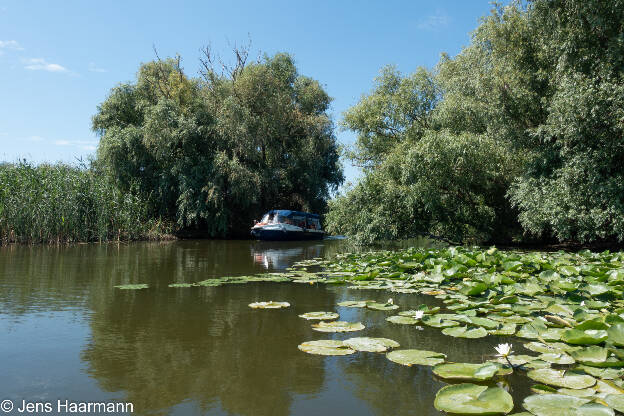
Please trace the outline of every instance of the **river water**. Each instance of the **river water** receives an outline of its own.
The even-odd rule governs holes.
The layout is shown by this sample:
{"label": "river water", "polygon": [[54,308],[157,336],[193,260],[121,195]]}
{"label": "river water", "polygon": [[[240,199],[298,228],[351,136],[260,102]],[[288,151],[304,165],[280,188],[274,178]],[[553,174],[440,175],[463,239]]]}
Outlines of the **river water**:
{"label": "river water", "polygon": [[[176,415],[247,415],[251,416],[318,415],[440,415],[432,406],[436,392],[447,384],[434,378],[429,367],[405,367],[388,361],[382,353],[359,353],[344,357],[321,357],[300,352],[296,345],[308,340],[362,336],[381,336],[397,340],[403,348],[418,348],[446,353],[451,361],[479,362],[490,357],[498,337],[469,340],[445,337],[438,329],[389,324],[384,319],[393,313],[336,306],[341,300],[385,300],[391,295],[380,291],[349,289],[343,286],[284,283],[251,283],[210,287],[168,288],[169,283],[195,282],[209,278],[281,271],[297,260],[333,255],[346,249],[342,240],[318,242],[182,241],[178,242],[26,247],[14,246],[0,248],[0,396],[0,400],[11,400],[15,409],[8,414],[19,414],[23,402],[51,403],[51,414],[56,414],[58,400],[74,402],[132,402],[134,414]],[[352,334],[325,334],[312,331],[309,323],[297,315],[313,311],[339,311],[342,320],[363,322],[367,329]],[[391,294],[404,310],[423,303],[436,304],[436,298],[407,294]],[[253,310],[246,305],[259,300],[289,301],[292,307],[280,310]],[[516,404],[528,393],[526,380],[508,378]],[[150,288],[142,290],[119,290],[114,285],[146,282]]]}

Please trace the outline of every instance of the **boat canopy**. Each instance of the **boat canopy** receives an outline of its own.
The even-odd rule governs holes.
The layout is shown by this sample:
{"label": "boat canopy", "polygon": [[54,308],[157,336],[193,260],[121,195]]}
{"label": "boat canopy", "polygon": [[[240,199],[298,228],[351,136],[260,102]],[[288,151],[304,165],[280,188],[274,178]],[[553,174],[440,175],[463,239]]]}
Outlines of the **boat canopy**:
{"label": "boat canopy", "polygon": [[308,213],[304,212],[289,210],[272,210],[268,212],[267,213],[267,214],[272,215],[278,214],[277,215],[286,217],[290,218],[294,216],[302,216],[313,219],[320,219],[320,216],[317,214]]}

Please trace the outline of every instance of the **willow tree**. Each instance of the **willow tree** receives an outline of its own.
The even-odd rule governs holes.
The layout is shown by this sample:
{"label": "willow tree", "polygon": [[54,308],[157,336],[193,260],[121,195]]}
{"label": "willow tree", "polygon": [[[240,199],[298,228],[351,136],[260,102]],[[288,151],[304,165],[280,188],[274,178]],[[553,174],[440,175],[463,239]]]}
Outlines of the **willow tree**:
{"label": "willow tree", "polygon": [[331,192],[339,186],[343,179],[332,122],[328,114],[330,98],[317,81],[299,74],[292,58],[286,54],[279,54],[250,63],[243,59],[229,71],[216,72],[207,53],[200,77],[189,77],[184,72],[179,59],[157,60],[141,65],[135,82],[120,85],[114,88],[93,119],[93,127],[101,136],[98,152],[98,163],[125,190],[137,192],[148,200],[154,216],[176,222],[179,228],[192,228],[206,231],[211,236],[232,236],[246,233],[253,219],[269,208],[280,208],[322,211]]}
{"label": "willow tree", "polygon": [[364,179],[349,192],[332,203],[328,224],[334,231],[355,234],[365,240],[408,237],[418,233],[435,233],[460,241],[472,240],[496,242],[534,238],[585,241],[624,239],[624,29],[624,0],[536,0],[495,7],[473,32],[470,44],[454,57],[444,55],[434,71],[423,79],[423,69],[409,76],[384,71],[372,92],[344,114],[345,126],[359,135],[351,156],[356,163],[366,162]]}

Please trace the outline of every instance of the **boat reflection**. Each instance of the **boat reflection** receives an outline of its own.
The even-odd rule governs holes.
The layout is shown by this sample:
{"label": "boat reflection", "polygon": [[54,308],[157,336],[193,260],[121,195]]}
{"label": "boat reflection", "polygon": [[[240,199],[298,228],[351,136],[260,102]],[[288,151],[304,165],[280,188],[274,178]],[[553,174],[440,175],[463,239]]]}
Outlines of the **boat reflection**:
{"label": "boat reflection", "polygon": [[322,242],[279,242],[259,241],[251,245],[250,248],[254,263],[262,267],[267,270],[283,270],[291,266],[294,262],[309,259],[321,257],[327,245]]}

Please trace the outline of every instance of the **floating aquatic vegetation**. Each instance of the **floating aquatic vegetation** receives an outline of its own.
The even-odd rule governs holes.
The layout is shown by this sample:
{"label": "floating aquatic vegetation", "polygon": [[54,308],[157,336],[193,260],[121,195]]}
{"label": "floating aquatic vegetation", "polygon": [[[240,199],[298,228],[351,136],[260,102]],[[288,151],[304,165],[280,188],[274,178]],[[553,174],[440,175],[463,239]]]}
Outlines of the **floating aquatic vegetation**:
{"label": "floating aquatic vegetation", "polygon": [[488,334],[485,328],[481,327],[465,327],[461,326],[459,327],[452,327],[442,329],[442,334],[454,337],[467,338],[481,338],[487,336]]}
{"label": "floating aquatic vegetation", "polygon": [[123,285],[118,285],[113,287],[124,290],[135,290],[144,289],[148,288],[148,284],[127,284]]}
{"label": "floating aquatic vegetation", "polygon": [[[207,286],[253,282],[292,282],[310,284],[348,284],[351,289],[385,291],[404,294],[402,300],[414,293],[437,297],[443,306],[430,307],[423,305],[385,318],[389,323],[415,326],[405,329],[409,331],[421,324],[436,328],[449,337],[480,338],[490,335],[519,337],[529,340],[523,347],[537,354],[529,355],[503,350],[499,357],[483,364],[445,363],[446,355],[437,352],[418,350],[395,350],[387,353],[387,359],[403,365],[437,365],[436,374],[444,380],[489,380],[515,368],[540,384],[531,388],[538,394],[526,398],[524,407],[534,415],[608,415],[623,408],[624,384],[624,253],[582,251],[575,253],[529,253],[460,247],[440,249],[416,249],[340,254],[330,260],[315,259],[299,262],[284,273],[266,273],[253,276],[239,276],[209,279],[190,285]],[[436,407],[446,411],[472,414],[505,413],[511,410],[501,389],[494,387],[465,385],[447,387],[438,392]],[[311,353],[327,355],[346,355],[357,351],[381,351],[385,348],[397,348],[364,337],[343,341],[311,341],[298,347]],[[326,332],[342,332],[365,329],[361,323],[325,322],[339,317],[332,312],[312,312],[301,316],[308,319],[326,320],[313,325],[314,330]],[[391,298],[386,302],[377,300],[345,300],[337,306],[390,311],[400,308]],[[449,406],[458,406],[464,410],[438,407],[450,396]]]}
{"label": "floating aquatic vegetation", "polygon": [[[394,304],[391,302],[382,303],[374,302],[368,302],[365,306],[369,309],[384,311],[395,310],[399,308],[399,306]],[[393,299],[389,299],[390,301]]]}
{"label": "floating aquatic vegetation", "polygon": [[347,307],[363,308],[366,307],[367,303],[372,302],[374,301],[365,300],[367,301],[346,301],[340,302],[337,304],[338,306]]}
{"label": "floating aquatic vegetation", "polygon": [[388,353],[386,356],[389,360],[406,366],[419,365],[433,366],[441,363],[445,361],[446,356],[445,354],[432,351],[413,349],[408,349],[404,350],[396,350]]}
{"label": "floating aquatic vegetation", "polygon": [[510,412],[514,407],[512,398],[510,394],[500,387],[491,387],[467,383],[452,385],[444,387],[437,392],[434,404],[435,408],[441,411],[457,414],[472,415],[486,415],[505,414]]}
{"label": "floating aquatic vegetation", "polygon": [[606,406],[596,403],[591,403],[590,399],[568,395],[558,394],[539,394],[526,397],[523,403],[523,407],[534,415],[539,416],[609,416],[615,413]]}
{"label": "floating aquatic vegetation", "polygon": [[300,350],[310,354],[334,356],[350,355],[356,352],[355,350],[345,345],[343,341],[335,340],[318,340],[314,341],[307,341],[297,346]]}
{"label": "floating aquatic vegetation", "polygon": [[411,325],[415,325],[420,323],[420,320],[409,316],[405,316],[395,315],[387,318],[385,319],[389,322],[396,324]]}
{"label": "floating aquatic vegetation", "polygon": [[357,351],[376,352],[384,352],[392,348],[397,348],[401,345],[399,343],[393,340],[384,338],[355,337],[357,338],[351,338],[344,340],[344,344],[349,347]]}
{"label": "floating aquatic vegetation", "polygon": [[190,287],[197,286],[196,284],[190,283],[172,283],[168,285],[168,287],[175,288],[185,288]]}
{"label": "floating aquatic vegetation", "polygon": [[605,403],[612,408],[619,412],[624,413],[624,394],[608,394],[604,399]]}
{"label": "floating aquatic vegetation", "polygon": [[339,318],[339,314],[334,312],[324,312],[320,311],[322,312],[310,312],[299,315],[299,317],[303,318],[307,320],[331,320]]}
{"label": "floating aquatic vegetation", "polygon": [[492,379],[493,377],[511,374],[514,371],[510,368],[505,368],[500,364],[492,362],[480,364],[464,363],[442,363],[433,367],[433,373],[442,378],[452,380],[477,381],[483,381]]}
{"label": "floating aquatic vegetation", "polygon": [[362,323],[358,322],[353,323],[344,321],[339,321],[327,322],[323,321],[316,324],[312,324],[312,329],[316,331],[323,332],[349,332],[362,330],[366,327]]}
{"label": "floating aquatic vegetation", "polygon": [[530,370],[527,374],[528,377],[534,380],[548,385],[573,389],[582,389],[596,385],[596,380],[593,376],[572,372],[573,371],[560,370],[549,368]]}
{"label": "floating aquatic vegetation", "polygon": [[290,306],[291,305],[287,302],[281,302],[270,301],[266,302],[255,302],[248,305],[250,307],[254,309],[275,309],[286,308]]}

